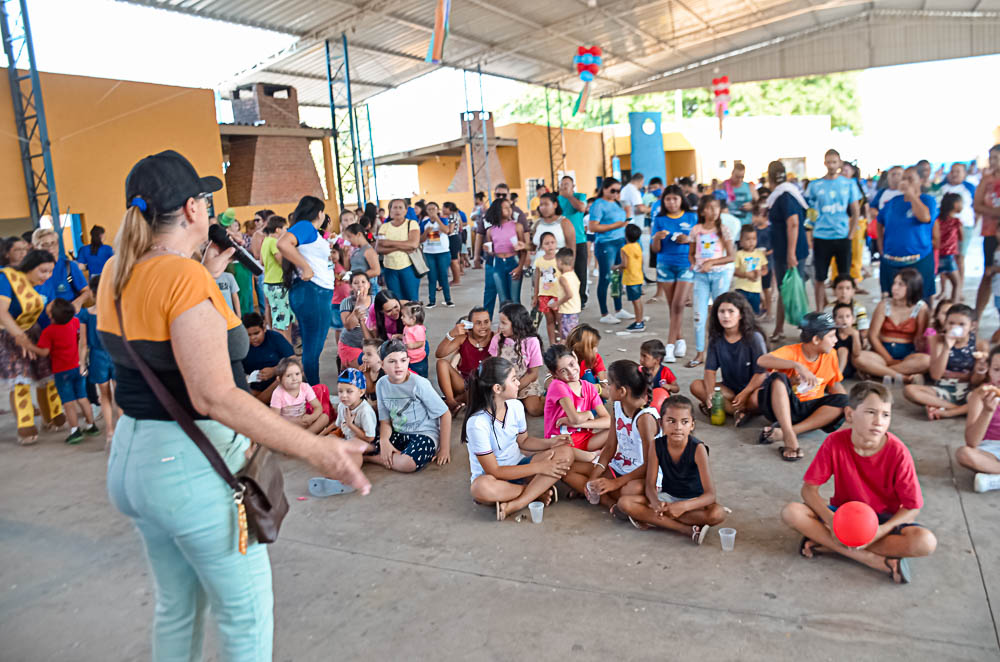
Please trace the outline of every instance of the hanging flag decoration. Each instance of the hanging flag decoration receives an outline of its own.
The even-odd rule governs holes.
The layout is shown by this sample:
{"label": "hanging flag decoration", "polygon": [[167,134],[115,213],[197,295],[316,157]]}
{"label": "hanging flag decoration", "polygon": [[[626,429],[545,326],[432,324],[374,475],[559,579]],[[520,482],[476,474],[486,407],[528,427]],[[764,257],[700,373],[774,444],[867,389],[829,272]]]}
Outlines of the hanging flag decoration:
{"label": "hanging flag decoration", "polygon": [[443,52],[446,39],[449,32],[449,21],[451,5],[451,0],[437,0],[436,5],[434,26],[425,60],[435,64],[440,64],[443,59]]}
{"label": "hanging flag decoration", "polygon": [[602,63],[602,49],[598,46],[587,47],[579,46],[577,55],[573,59],[579,78],[585,83],[572,111],[574,116],[581,112],[586,113],[586,108],[590,93],[590,84],[595,78]]}
{"label": "hanging flag decoration", "polygon": [[719,119],[719,132],[721,140],[723,130],[723,118],[729,114],[729,104],[730,100],[729,85],[729,79],[727,75],[721,77],[712,79],[715,111]]}

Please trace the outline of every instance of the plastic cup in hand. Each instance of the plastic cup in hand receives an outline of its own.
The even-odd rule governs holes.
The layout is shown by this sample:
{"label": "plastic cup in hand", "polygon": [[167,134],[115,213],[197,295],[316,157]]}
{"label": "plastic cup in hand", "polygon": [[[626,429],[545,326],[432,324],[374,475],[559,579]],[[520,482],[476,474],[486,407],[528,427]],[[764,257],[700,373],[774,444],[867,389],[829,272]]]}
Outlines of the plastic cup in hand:
{"label": "plastic cup in hand", "polygon": [[589,481],[586,485],[586,495],[588,500],[590,504],[595,505],[600,503],[600,494],[598,489],[593,485],[593,481]]}
{"label": "plastic cup in hand", "polygon": [[732,528],[719,528],[719,534],[721,541],[722,550],[728,552],[734,550],[735,542],[736,530]]}
{"label": "plastic cup in hand", "polygon": [[529,507],[530,515],[533,523],[542,523],[543,517],[544,503],[540,501],[530,502]]}

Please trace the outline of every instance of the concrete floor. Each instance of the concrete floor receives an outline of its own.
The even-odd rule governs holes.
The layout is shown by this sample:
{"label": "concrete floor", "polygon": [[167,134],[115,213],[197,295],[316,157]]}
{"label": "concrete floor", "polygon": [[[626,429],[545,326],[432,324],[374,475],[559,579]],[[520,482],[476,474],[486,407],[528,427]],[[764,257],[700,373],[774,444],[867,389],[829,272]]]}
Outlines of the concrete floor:
{"label": "concrete floor", "polygon": [[[782,526],[777,514],[784,503],[798,498],[801,478],[823,434],[805,435],[806,462],[782,463],[773,447],[756,446],[757,428],[713,427],[699,417],[697,435],[709,444],[721,502],[734,510],[726,524],[738,530],[735,552],[723,553],[714,530],[700,549],[678,535],[638,531],[583,501],[562,502],[546,510],[544,524],[493,521],[493,510],[473,505],[468,493],[468,458],[454,426],[452,464],[404,477],[371,467],[372,495],[299,500],[313,471],[299,461],[284,462],[290,509],[278,543],[270,548],[275,581],[275,660],[378,659],[460,660],[554,659],[865,660],[996,660],[1000,655],[996,617],[989,602],[1000,597],[1000,496],[971,492],[971,473],[955,465],[951,452],[962,443],[962,420],[931,423],[899,394],[892,430],[908,444],[916,460],[926,505],[919,519],[939,537],[936,555],[914,562],[914,584],[899,587],[871,570],[839,558],[802,559],[796,554],[798,536]],[[12,418],[6,414],[0,424],[0,661],[148,659],[154,593],[139,539],[128,520],[110,506],[105,493],[105,454],[98,440],[67,448],[60,434],[47,435],[35,448],[16,447]],[[606,361],[637,357],[640,342],[666,334],[666,307],[650,306],[648,332],[621,338],[608,327],[600,348]],[[457,309],[437,309],[427,317],[432,345],[480,297],[483,271],[472,271],[455,294]],[[336,378],[332,334],[322,365],[329,384]],[[674,365],[684,391],[701,372]],[[595,302],[582,317],[596,325]],[[997,327],[993,311],[983,323],[988,332]],[[217,659],[210,634],[207,658]],[[533,419],[532,430],[541,432],[542,419]]]}

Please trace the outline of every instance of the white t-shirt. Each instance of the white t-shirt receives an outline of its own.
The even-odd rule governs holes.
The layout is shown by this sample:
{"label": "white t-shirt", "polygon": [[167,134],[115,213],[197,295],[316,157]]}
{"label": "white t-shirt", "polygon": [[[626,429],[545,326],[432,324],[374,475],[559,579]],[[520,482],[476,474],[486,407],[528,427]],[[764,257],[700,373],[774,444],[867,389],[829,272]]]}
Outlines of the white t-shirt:
{"label": "white t-shirt", "polygon": [[956,193],[962,198],[963,204],[963,208],[959,215],[963,227],[968,228],[974,227],[976,223],[975,214],[973,207],[973,201],[975,193],[975,187],[971,184],[965,181],[955,185],[946,182],[937,190],[941,197],[948,193]]}
{"label": "white t-shirt", "polygon": [[642,194],[638,188],[631,183],[628,183],[622,189],[620,195],[620,200],[623,206],[627,205],[632,208],[632,214],[631,223],[642,227],[645,220],[645,214],[639,213],[636,209],[636,205],[643,205]]}
{"label": "white t-shirt", "polygon": [[297,240],[297,249],[313,271],[313,277],[310,282],[320,287],[331,290],[335,289],[336,281],[333,267],[330,262],[330,245],[309,221],[304,220],[296,223],[288,230]]}
{"label": "white t-shirt", "polygon": [[503,421],[496,420],[485,410],[477,413],[469,419],[467,430],[468,448],[472,482],[485,473],[477,457],[493,453],[499,466],[512,466],[518,464],[524,457],[517,443],[517,437],[527,429],[523,404],[517,399],[506,400],[506,413]]}
{"label": "white t-shirt", "polygon": [[438,254],[451,251],[448,238],[449,226],[442,222],[432,221],[428,220],[423,229],[427,232],[427,240],[423,242],[423,251],[428,254]]}
{"label": "white t-shirt", "polygon": [[617,452],[609,463],[609,467],[618,475],[623,475],[631,472],[644,464],[644,453],[643,444],[638,427],[636,424],[640,416],[644,414],[651,414],[657,422],[660,416],[653,407],[647,407],[636,412],[634,417],[627,417],[622,409],[620,402],[614,401],[614,419],[613,424],[616,430],[617,444]]}
{"label": "white t-shirt", "polygon": [[[354,409],[354,425],[362,429],[367,437],[376,437],[377,418],[374,411],[367,400],[363,399]],[[345,418],[347,407],[343,404],[338,404],[337,413],[337,425],[341,428],[344,438],[349,440],[355,438],[354,432],[346,425]]]}

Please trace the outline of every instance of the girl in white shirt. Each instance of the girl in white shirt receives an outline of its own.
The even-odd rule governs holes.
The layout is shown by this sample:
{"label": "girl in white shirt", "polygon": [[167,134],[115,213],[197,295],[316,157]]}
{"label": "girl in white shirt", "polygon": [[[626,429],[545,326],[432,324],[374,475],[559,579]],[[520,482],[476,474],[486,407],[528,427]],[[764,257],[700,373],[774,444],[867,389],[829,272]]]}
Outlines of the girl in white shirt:
{"label": "girl in white shirt", "polygon": [[[523,404],[517,399],[519,383],[513,364],[504,358],[492,357],[482,362],[471,378],[468,390],[469,407],[461,439],[468,444],[471,474],[471,496],[479,504],[495,504],[497,520],[502,520],[536,500],[549,504],[558,500],[554,484],[567,473],[573,461],[573,450],[567,434],[547,439],[528,436]],[[536,454],[526,458],[522,450]]]}

